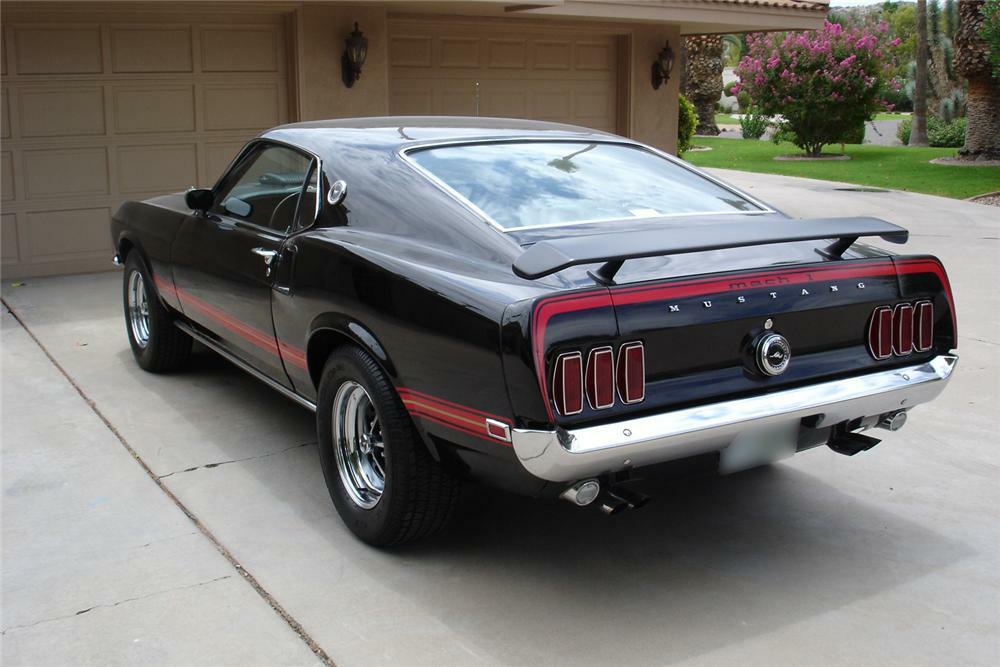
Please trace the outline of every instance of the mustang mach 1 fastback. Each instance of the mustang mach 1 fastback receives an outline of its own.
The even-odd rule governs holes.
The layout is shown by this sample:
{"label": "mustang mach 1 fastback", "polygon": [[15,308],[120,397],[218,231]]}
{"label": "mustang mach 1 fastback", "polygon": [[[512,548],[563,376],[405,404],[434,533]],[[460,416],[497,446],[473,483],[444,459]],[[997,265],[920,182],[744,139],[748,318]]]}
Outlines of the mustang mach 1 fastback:
{"label": "mustang mach 1 fastback", "polygon": [[850,456],[878,444],[872,429],[897,430],[913,407],[939,395],[957,362],[955,307],[945,270],[933,256],[899,256],[857,241],[872,237],[903,244],[907,230],[874,218],[794,219],[656,149],[603,132],[549,123],[480,118],[381,118],[293,124],[272,129],[249,143],[213,187],[123,204],[111,221],[117,262],[124,265],[124,309],[129,342],[140,367],[155,372],[178,369],[197,340],[284,395],[316,412],[320,460],[332,500],[348,527],[369,544],[386,545],[418,538],[442,527],[456,501],[462,479],[477,479],[524,494],[557,496],[613,514],[647,499],[635,483],[649,473],[694,463],[726,474],[821,445]]}

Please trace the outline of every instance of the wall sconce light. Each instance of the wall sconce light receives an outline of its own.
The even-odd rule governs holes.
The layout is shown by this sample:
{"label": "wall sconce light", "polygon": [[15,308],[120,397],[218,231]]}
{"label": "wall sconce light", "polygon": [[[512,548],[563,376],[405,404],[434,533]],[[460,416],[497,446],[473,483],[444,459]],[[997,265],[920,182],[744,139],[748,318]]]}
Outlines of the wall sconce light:
{"label": "wall sconce light", "polygon": [[345,86],[349,88],[353,86],[354,82],[359,79],[366,57],[368,44],[368,40],[359,29],[357,21],[355,22],[354,29],[345,40],[345,49],[342,59],[342,79]]}
{"label": "wall sconce light", "polygon": [[669,81],[670,76],[674,63],[674,55],[672,50],[668,41],[658,54],[652,65],[651,73],[652,85],[654,89],[659,89],[661,85]]}

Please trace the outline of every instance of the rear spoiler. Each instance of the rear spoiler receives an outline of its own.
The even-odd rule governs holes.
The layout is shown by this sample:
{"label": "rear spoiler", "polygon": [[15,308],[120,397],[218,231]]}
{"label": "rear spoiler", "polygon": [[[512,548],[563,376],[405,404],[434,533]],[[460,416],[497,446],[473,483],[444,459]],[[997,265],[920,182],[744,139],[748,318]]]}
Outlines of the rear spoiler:
{"label": "rear spoiler", "polygon": [[860,237],[878,236],[889,242],[903,244],[909,239],[906,229],[877,218],[842,218],[760,220],[750,219],[734,223],[714,224],[695,224],[681,228],[634,231],[622,234],[608,233],[541,241],[530,246],[514,262],[512,267],[515,275],[532,280],[547,276],[569,267],[604,262],[603,266],[590,275],[601,284],[610,284],[624,260],[799,241],[836,239],[831,245],[817,252],[832,259],[838,258]]}

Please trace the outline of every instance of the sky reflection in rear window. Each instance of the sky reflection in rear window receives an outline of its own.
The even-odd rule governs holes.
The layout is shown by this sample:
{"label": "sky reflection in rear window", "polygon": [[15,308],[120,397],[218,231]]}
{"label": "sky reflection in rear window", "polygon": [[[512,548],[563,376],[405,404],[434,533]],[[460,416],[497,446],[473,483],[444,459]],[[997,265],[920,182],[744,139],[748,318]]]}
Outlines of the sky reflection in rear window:
{"label": "sky reflection in rear window", "polygon": [[444,146],[412,151],[408,154],[411,159],[471,202],[504,228],[523,228],[601,220],[630,219],[667,215],[759,211],[759,207],[699,175],[645,150],[623,145],[580,142],[523,142]]}

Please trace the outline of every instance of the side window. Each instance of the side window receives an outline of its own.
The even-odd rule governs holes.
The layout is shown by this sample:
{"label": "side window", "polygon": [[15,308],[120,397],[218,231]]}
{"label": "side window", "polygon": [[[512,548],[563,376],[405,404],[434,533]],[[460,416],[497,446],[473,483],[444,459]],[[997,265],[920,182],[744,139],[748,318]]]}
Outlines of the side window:
{"label": "side window", "polygon": [[311,158],[287,147],[265,144],[248,156],[223,185],[216,199],[216,212],[234,217],[282,233],[291,231],[300,195],[311,165]]}

